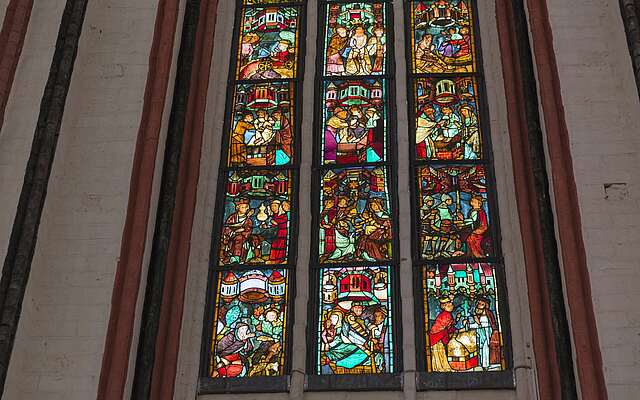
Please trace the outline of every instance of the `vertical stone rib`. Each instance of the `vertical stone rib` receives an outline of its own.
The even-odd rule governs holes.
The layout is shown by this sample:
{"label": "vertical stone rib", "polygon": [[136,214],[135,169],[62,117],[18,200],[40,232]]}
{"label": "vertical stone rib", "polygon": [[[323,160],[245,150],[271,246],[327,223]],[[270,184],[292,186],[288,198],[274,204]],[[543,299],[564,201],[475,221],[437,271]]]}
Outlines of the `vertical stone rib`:
{"label": "vertical stone rib", "polygon": [[9,363],[35,248],[51,170],[61,126],[66,99],[70,85],[88,0],[67,0],[61,22],[50,72],[41,103],[40,112],[15,218],[0,282],[0,392],[4,387]]}
{"label": "vertical stone rib", "polygon": [[179,10],[179,0],[159,0],[153,41],[149,59],[149,68],[145,90],[143,110],[134,154],[128,205],[111,303],[111,309],[98,391],[98,400],[119,400],[123,397],[130,355],[137,300],[139,290],[148,224],[157,151],[174,49],[174,40]]}

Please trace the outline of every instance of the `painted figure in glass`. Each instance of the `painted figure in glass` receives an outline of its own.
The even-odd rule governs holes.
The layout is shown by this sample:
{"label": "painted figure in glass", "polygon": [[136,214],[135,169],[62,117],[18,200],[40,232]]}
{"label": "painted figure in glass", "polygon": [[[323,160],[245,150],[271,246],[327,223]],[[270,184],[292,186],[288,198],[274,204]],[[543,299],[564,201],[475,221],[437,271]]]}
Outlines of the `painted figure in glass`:
{"label": "painted figure in glass", "polygon": [[324,84],[324,95],[325,103],[323,119],[324,125],[323,148],[323,163],[330,164],[360,163],[384,161],[385,156],[386,112],[384,108],[386,97],[385,82],[381,80],[366,79],[362,80],[331,81]]}
{"label": "painted figure in glass", "polygon": [[237,79],[265,79],[294,78],[296,71],[298,31],[298,9],[294,7],[277,7],[263,7],[245,8],[243,14],[238,59]]}
{"label": "painted figure in glass", "polygon": [[393,372],[393,346],[390,272],[388,267],[347,267],[343,268],[329,268],[321,270],[318,331],[318,373],[323,375],[334,374],[372,374]]}
{"label": "painted figure in glass", "polygon": [[226,271],[219,273],[214,319],[213,340],[210,368],[210,376],[217,378],[227,378],[261,376],[283,376],[287,315],[287,270],[268,270]]}
{"label": "painted figure in glass", "polygon": [[237,84],[234,101],[233,127],[231,133],[229,151],[229,166],[268,166],[289,164],[292,160],[294,144],[293,139],[293,108],[294,90],[293,83],[287,82],[274,82],[257,84]]}
{"label": "painted figure in glass", "polygon": [[474,72],[475,67],[473,31],[471,21],[471,15],[468,0],[427,0],[412,2],[412,24],[411,28],[413,44],[414,68],[414,73],[451,73]]}
{"label": "painted figure in glass", "polygon": [[420,210],[420,251],[422,257],[429,260],[462,257],[484,258],[491,254],[492,246],[489,228],[489,208],[487,202],[486,179],[484,166],[431,166],[419,168]]}
{"label": "painted figure in glass", "polygon": [[325,74],[331,76],[378,75],[383,74],[385,70],[386,46],[386,37],[384,9],[384,4],[380,3],[352,2],[344,4],[331,4],[327,6],[327,17],[325,45]]}
{"label": "painted figure in glass", "polygon": [[291,202],[291,173],[287,171],[230,171],[227,179],[224,220],[220,242],[220,265],[241,264],[279,264],[286,263],[288,258],[290,216]]}
{"label": "painted figure in glass", "polygon": [[357,167],[325,171],[323,176],[321,198],[320,223],[320,263],[333,263],[349,261],[383,261],[391,259],[391,249],[392,227],[389,208],[387,176],[384,167]]}
{"label": "painted figure in glass", "polygon": [[415,91],[416,119],[415,123],[416,155],[417,159],[432,160],[474,160],[482,158],[482,143],[476,98],[477,94],[477,86],[473,78],[467,77],[459,78],[424,78],[415,80]]}
{"label": "painted figure in glass", "polygon": [[452,264],[425,267],[423,285],[426,329],[427,333],[427,355],[429,372],[450,372],[497,371],[504,369],[503,342],[498,307],[496,272],[491,264]]}

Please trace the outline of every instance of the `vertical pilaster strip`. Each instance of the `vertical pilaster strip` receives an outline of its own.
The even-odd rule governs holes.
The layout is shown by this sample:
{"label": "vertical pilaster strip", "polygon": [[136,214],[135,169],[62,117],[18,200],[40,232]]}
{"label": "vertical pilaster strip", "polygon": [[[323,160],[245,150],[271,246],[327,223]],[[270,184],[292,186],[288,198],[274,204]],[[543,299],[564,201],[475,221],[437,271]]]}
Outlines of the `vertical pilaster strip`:
{"label": "vertical pilaster strip", "polygon": [[34,253],[51,171],[63,116],[66,99],[70,85],[88,0],[67,0],[61,22],[50,72],[41,103],[40,112],[12,231],[0,281],[0,392],[4,387],[7,373]]}
{"label": "vertical pilaster strip", "polygon": [[98,400],[121,400],[125,387],[134,326],[136,306],[141,276],[149,216],[157,151],[174,49],[174,39],[179,9],[179,0],[159,0],[153,41],[149,59],[149,68],[145,90],[143,110],[134,155],[128,205],[111,303],[111,309],[98,392]]}
{"label": "vertical pilaster strip", "polygon": [[192,229],[194,217],[201,156],[208,85],[211,67],[218,0],[201,1],[192,67],[190,87],[184,124],[184,135],[180,161],[174,210],[174,224],[172,224],[165,276],[170,277],[164,287],[155,351],[156,361],[153,366],[153,372],[151,384],[151,399],[173,399],[179,349]]}
{"label": "vertical pilaster strip", "polygon": [[575,362],[582,399],[587,400],[596,399],[600,400],[607,399],[607,394],[600,348],[592,298],[589,272],[583,238],[580,212],[571,154],[571,146],[564,111],[560,81],[554,49],[552,32],[546,0],[528,0],[527,5],[539,86],[540,100],[543,112],[552,182],[563,269],[566,285],[565,292],[570,311],[570,317],[575,353]]}
{"label": "vertical pilaster strip", "polygon": [[17,66],[23,47],[33,5],[33,0],[13,0],[8,4],[0,36],[0,128],[2,127],[4,119],[4,114],[13,82]]}
{"label": "vertical pilaster strip", "polygon": [[166,340],[164,332],[159,331],[160,317],[164,296],[165,283],[173,278],[167,274],[167,268],[171,234],[174,223],[174,214],[184,132],[187,105],[189,98],[194,56],[195,40],[200,12],[200,0],[189,0],[186,5],[181,41],[177,64],[177,71],[166,143],[159,199],[156,215],[156,222],[152,244],[140,333],[132,392],[132,399],[151,399],[152,373],[157,362],[156,357],[157,340]]}
{"label": "vertical pilaster strip", "polygon": [[560,275],[550,199],[538,104],[536,83],[524,7],[522,1],[500,0],[496,2],[497,27],[499,34],[506,93],[509,129],[518,210],[525,258],[537,378],[540,398],[550,400],[576,398],[575,380],[569,342],[559,343],[558,339],[561,335],[568,341],[569,334],[561,284],[559,279],[555,279],[556,285],[550,288],[548,275]]}

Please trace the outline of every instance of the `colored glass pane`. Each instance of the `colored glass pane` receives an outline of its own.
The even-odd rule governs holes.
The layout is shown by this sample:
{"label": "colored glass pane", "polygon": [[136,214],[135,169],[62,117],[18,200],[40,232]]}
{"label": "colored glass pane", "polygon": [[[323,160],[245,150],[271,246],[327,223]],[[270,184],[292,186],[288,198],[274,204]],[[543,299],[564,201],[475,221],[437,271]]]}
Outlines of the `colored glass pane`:
{"label": "colored glass pane", "polygon": [[376,374],[393,372],[394,333],[392,323],[392,316],[391,267],[366,266],[368,267],[357,267],[323,268],[320,272],[319,305],[317,360],[317,373],[324,375],[339,374]]}
{"label": "colored glass pane", "polygon": [[368,261],[373,262],[390,260],[392,253],[392,223],[389,203],[387,173],[384,167],[353,167],[326,171],[322,176],[319,247],[321,263],[331,263],[357,261]]}
{"label": "colored glass pane", "polygon": [[294,150],[294,141],[293,136],[295,91],[293,82],[271,82],[263,83],[239,84],[235,86],[233,120],[233,126],[230,135],[229,154],[228,165],[233,166],[264,166],[285,165],[291,163]]}
{"label": "colored glass pane", "polygon": [[222,233],[220,239],[220,252],[219,256],[221,265],[240,264],[282,264],[288,261],[291,210],[292,175],[290,171],[265,170],[261,171],[242,170],[229,172],[227,176]]}
{"label": "colored glass pane", "polygon": [[213,337],[209,373],[211,377],[226,378],[264,376],[282,376],[284,372],[285,343],[287,331],[288,295],[288,271],[280,269],[263,269],[265,270],[224,271],[218,272],[214,315]]}
{"label": "colored glass pane", "polygon": [[492,253],[493,245],[491,241],[489,211],[487,196],[487,181],[484,165],[474,166],[427,166],[418,169],[419,201],[420,239],[419,246],[421,257],[428,260],[464,257],[484,258]]}
{"label": "colored glass pane", "polygon": [[243,8],[240,41],[238,48],[237,79],[269,79],[292,78],[296,77],[296,67],[298,56],[298,28],[299,12],[298,8],[290,7],[272,6],[274,7],[257,7]]}
{"label": "colored glass pane", "polygon": [[425,1],[412,1],[411,6],[411,24],[413,73],[462,73],[475,71],[475,57],[472,18],[468,0],[427,0]]}
{"label": "colored glass pane", "polygon": [[386,17],[383,3],[349,2],[328,4],[326,10],[326,31],[324,53],[324,74],[330,76],[338,76],[377,75],[384,74],[386,70],[386,53],[387,37],[385,24]]}
{"label": "colored glass pane", "polygon": [[474,160],[482,158],[482,135],[480,129],[477,101],[477,86],[474,78],[468,77],[454,77],[450,78],[419,78],[414,81],[416,114],[415,128],[416,158],[430,160]]}
{"label": "colored glass pane", "polygon": [[324,134],[322,138],[323,160],[324,164],[347,164],[384,161],[386,157],[386,102],[387,94],[385,81],[381,79],[363,79],[359,80],[341,80],[324,82],[324,97],[323,120]]}
{"label": "colored glass pane", "polygon": [[499,310],[499,297],[495,265],[475,263],[473,264],[455,264],[424,267],[422,284],[425,328],[427,348],[427,368],[429,372],[451,373],[456,372],[498,371],[505,370],[504,349],[504,341]]}

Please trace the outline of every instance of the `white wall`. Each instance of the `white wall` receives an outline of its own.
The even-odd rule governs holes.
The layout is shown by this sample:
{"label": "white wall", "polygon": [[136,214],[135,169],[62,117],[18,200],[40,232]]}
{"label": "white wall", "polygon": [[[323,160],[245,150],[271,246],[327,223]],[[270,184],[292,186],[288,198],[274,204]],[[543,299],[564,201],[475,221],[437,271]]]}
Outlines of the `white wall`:
{"label": "white wall", "polygon": [[[580,208],[598,328],[605,368],[605,374],[610,400],[625,400],[636,398],[640,389],[640,309],[636,306],[640,300],[640,247],[640,176],[637,171],[640,160],[640,106],[619,8],[618,0],[548,0],[563,97],[580,203]],[[613,184],[619,184],[606,191],[604,185]]]}
{"label": "white wall", "polygon": [[[89,2],[51,178],[36,250],[5,389],[5,399],[85,400],[95,398],[99,377],[115,271],[127,204],[133,152],[140,120],[157,4],[155,0],[103,0]],[[24,120],[13,121],[28,138],[33,135],[33,123],[38,114],[32,103],[39,105],[43,86],[35,87],[39,79],[46,79],[51,61],[50,45],[56,38],[61,8],[66,1],[35,1],[31,30],[40,32],[40,36],[29,35],[16,82],[35,81],[25,86],[15,85],[14,108],[28,101],[19,114]],[[12,171],[23,171],[24,167]]]}

